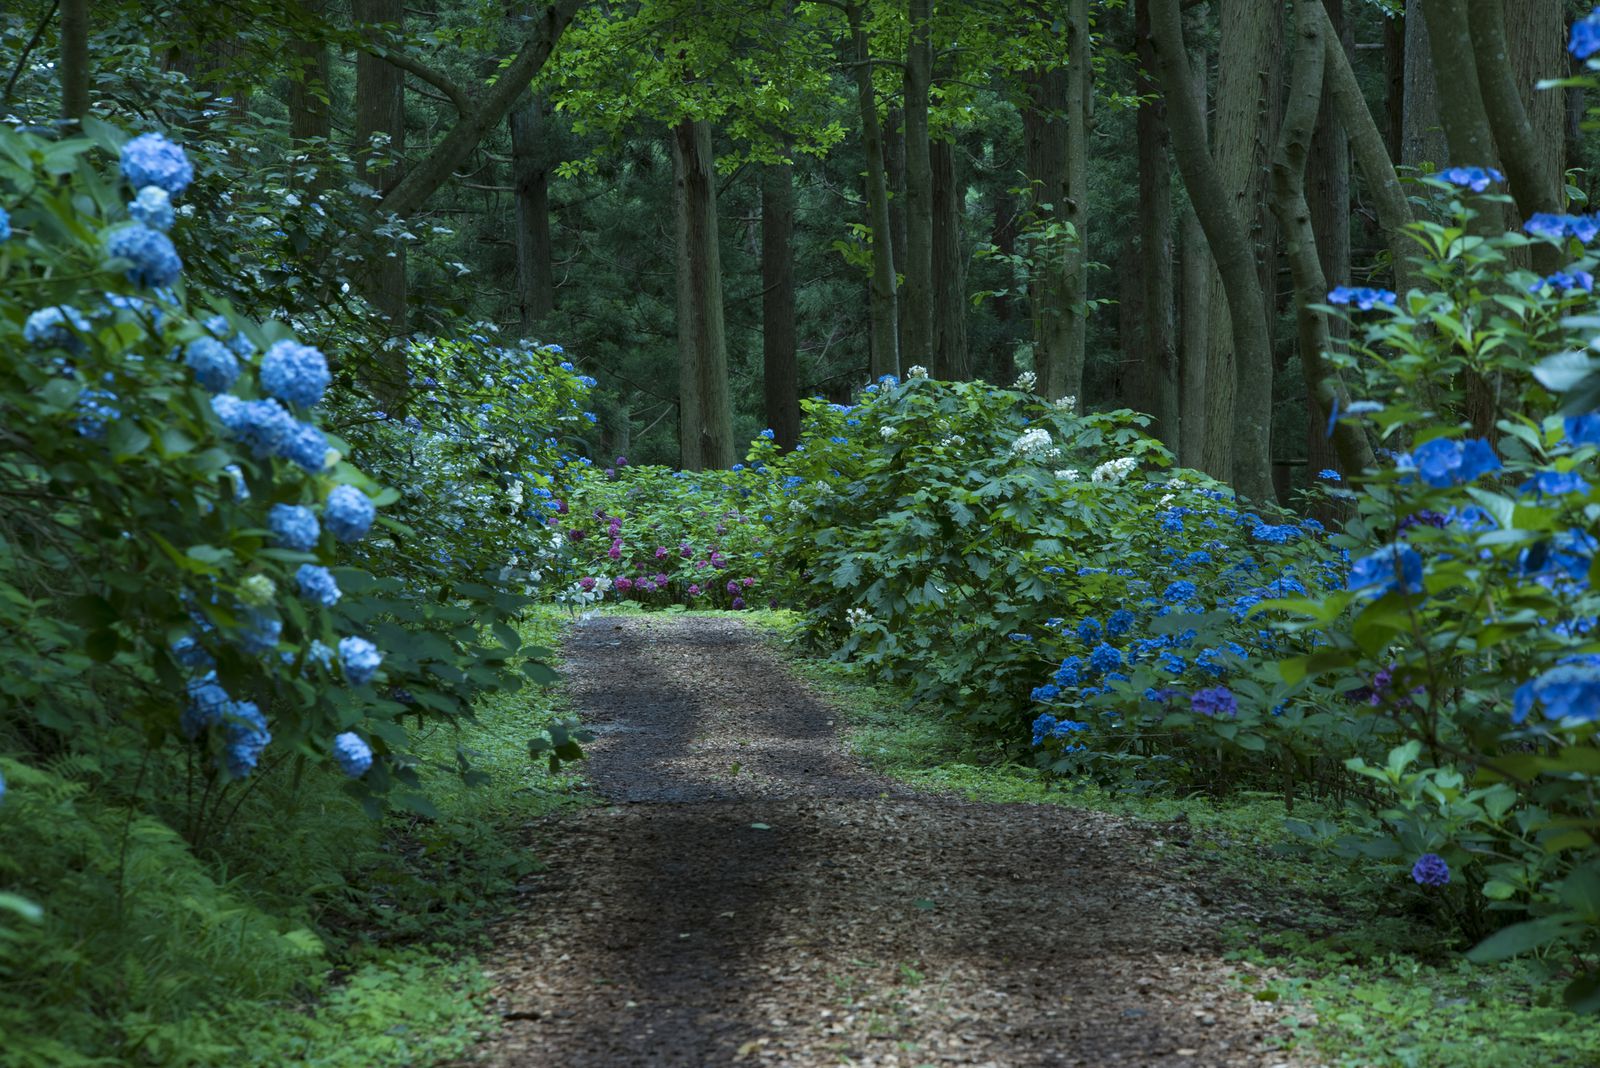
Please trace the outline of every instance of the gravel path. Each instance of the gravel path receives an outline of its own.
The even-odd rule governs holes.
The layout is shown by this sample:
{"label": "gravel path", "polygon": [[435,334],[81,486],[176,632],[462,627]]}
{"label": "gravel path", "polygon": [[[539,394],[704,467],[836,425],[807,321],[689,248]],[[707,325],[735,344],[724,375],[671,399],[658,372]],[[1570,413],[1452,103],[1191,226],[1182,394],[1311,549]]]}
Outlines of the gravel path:
{"label": "gravel path", "polygon": [[757,635],[731,618],[599,617],[578,624],[564,650],[575,707],[597,737],[586,772],[608,805],[555,816],[532,827],[530,846],[552,865],[525,884],[518,915],[504,926],[489,968],[504,1029],[458,1063],[586,1068],[652,1066],[1197,1065],[1265,1067],[1308,1064],[1276,1050],[1286,1035],[1279,1005],[1255,1000],[1231,979],[1240,967],[1219,961],[1215,930],[1251,911],[1200,897],[1154,855],[1160,827],[1056,806],[980,804],[907,791],[867,771],[841,748],[832,712],[791,675]]}

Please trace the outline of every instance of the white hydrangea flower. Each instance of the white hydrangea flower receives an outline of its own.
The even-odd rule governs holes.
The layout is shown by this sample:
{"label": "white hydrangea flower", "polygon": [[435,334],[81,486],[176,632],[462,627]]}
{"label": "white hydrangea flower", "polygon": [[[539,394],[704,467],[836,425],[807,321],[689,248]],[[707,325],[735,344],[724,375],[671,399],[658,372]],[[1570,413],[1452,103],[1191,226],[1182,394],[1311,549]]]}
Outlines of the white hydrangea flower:
{"label": "white hydrangea flower", "polygon": [[1048,431],[1042,428],[1035,427],[1025,431],[1011,443],[1011,451],[1015,454],[1023,456],[1031,456],[1044,453],[1052,447],[1052,438]]}
{"label": "white hydrangea flower", "polygon": [[846,621],[853,628],[864,624],[871,620],[871,614],[865,608],[857,607],[847,609],[846,616]]}
{"label": "white hydrangea flower", "polygon": [[880,428],[880,433],[883,439],[887,441],[893,439],[896,434],[896,428],[892,426],[884,426]]}
{"label": "white hydrangea flower", "polygon": [[1078,469],[1072,468],[1061,469],[1054,472],[1056,478],[1065,481],[1073,482],[1081,479],[1081,473]]}
{"label": "white hydrangea flower", "polygon": [[1075,395],[1060,398],[1053,402],[1055,407],[1064,411],[1072,411],[1076,409],[1077,403],[1077,399]]}
{"label": "white hydrangea flower", "polygon": [[907,373],[909,378],[928,378],[928,369],[920,365],[914,365],[909,368]]}
{"label": "white hydrangea flower", "polygon": [[942,438],[940,442],[941,446],[948,447],[956,447],[963,446],[967,443],[963,435],[954,434]]}
{"label": "white hydrangea flower", "polygon": [[1171,493],[1167,493],[1160,498],[1158,502],[1158,506],[1165,506],[1176,499],[1176,495]]}
{"label": "white hydrangea flower", "polygon": [[1031,371],[1025,371],[1020,373],[1012,385],[1012,390],[1027,392],[1031,392],[1035,389],[1037,382],[1037,378],[1035,373]]}
{"label": "white hydrangea flower", "polygon": [[1172,491],[1180,490],[1187,487],[1188,484],[1180,477],[1174,476],[1165,483],[1165,488]]}
{"label": "white hydrangea flower", "polygon": [[1131,457],[1122,457],[1104,463],[1095,468],[1090,477],[1092,482],[1103,484],[1116,484],[1121,482],[1137,467],[1138,461]]}

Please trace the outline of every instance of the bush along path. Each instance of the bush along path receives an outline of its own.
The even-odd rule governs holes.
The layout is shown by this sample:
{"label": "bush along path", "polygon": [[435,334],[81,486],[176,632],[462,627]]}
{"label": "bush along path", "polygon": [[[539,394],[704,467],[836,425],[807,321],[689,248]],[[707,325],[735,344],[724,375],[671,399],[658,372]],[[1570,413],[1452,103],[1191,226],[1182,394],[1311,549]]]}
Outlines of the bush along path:
{"label": "bush along path", "polygon": [[864,770],[840,747],[831,710],[795,681],[755,632],[731,618],[597,617],[576,625],[564,653],[576,709],[596,735],[587,772],[604,804],[535,824],[533,849],[558,860],[522,886],[525,897],[487,966],[503,1028],[459,1064],[598,1066],[764,1064],[807,1065],[1291,1065],[1280,1006],[1256,1000],[1235,981],[1241,966],[1222,962],[1214,931],[1251,918],[1247,906],[1209,901],[1152,857],[1161,827],[1062,807],[974,803],[906,791]]}

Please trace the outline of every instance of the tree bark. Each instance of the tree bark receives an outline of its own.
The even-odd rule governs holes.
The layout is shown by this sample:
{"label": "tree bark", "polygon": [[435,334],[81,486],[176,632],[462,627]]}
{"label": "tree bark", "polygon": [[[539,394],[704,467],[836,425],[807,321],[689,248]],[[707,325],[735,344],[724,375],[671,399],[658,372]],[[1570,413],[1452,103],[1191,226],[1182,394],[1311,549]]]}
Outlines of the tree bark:
{"label": "tree bark", "polygon": [[[290,137],[297,151],[303,152],[313,143],[327,144],[331,139],[331,68],[328,42],[321,32],[314,34],[296,34],[291,47],[295,63],[288,94]],[[309,17],[320,21],[326,9],[326,0],[303,0],[302,5]]]}
{"label": "tree bark", "polygon": [[763,387],[767,426],[774,431],[774,439],[781,450],[792,450],[799,441],[800,420],[795,303],[793,232],[796,203],[792,164],[766,165],[761,174],[761,262],[763,289]]}
{"label": "tree bark", "polygon": [[1092,123],[1092,47],[1087,0],[1069,0],[1067,15],[1067,42],[1069,65],[1067,69],[1064,191],[1061,215],[1073,235],[1066,248],[1061,297],[1066,328],[1059,366],[1051,368],[1060,376],[1043,391],[1047,397],[1081,396],[1086,355],[1088,296],[1087,247],[1089,237],[1087,136]]}
{"label": "tree bark", "polygon": [[1150,431],[1177,454],[1180,448],[1180,410],[1175,313],[1173,222],[1169,140],[1165,104],[1153,75],[1157,63],[1149,35],[1149,0],[1135,0],[1135,38],[1140,67],[1135,86],[1136,95],[1147,101],[1140,106],[1136,120],[1141,298],[1143,309],[1138,404],[1155,418]]}
{"label": "tree bark", "polygon": [[[1518,85],[1506,31],[1506,16],[1502,0],[1467,0],[1466,7],[1474,62],[1483,97],[1484,110],[1494,143],[1501,149],[1500,156],[1517,209],[1524,219],[1537,212],[1559,212],[1558,183],[1560,143],[1537,138],[1524,101],[1524,89]],[[1522,10],[1532,13],[1539,5],[1532,0],[1522,0]]]}
{"label": "tree bark", "polygon": [[[1324,283],[1331,279],[1341,282],[1351,277],[1352,261],[1350,235],[1350,153],[1344,125],[1340,119],[1326,73],[1326,56],[1322,57],[1321,97],[1306,167],[1309,186],[1307,196],[1311,225]],[[1307,463],[1312,472],[1334,467],[1338,461],[1333,444],[1325,430],[1327,413],[1320,408],[1315,374],[1302,355],[1302,374],[1307,392]],[[1344,17],[1343,0],[1324,0],[1337,39],[1326,46],[1331,54],[1335,43],[1347,59],[1354,45],[1349,22]],[[1331,347],[1341,349],[1348,341],[1349,323],[1344,317],[1322,317]],[[1316,297],[1320,303],[1325,293]]]}
{"label": "tree bark", "polygon": [[[444,138],[421,159],[410,166],[404,178],[385,194],[379,206],[382,212],[403,216],[414,213],[450,178],[492,128],[500,123],[545,63],[582,0],[556,0],[531,19],[533,27],[529,37],[507,67],[499,72],[494,85],[484,94],[475,109],[460,117]],[[394,0],[352,0],[356,4],[390,3]]]}
{"label": "tree bark", "polygon": [[934,377],[946,380],[969,380],[972,376],[967,334],[966,256],[962,238],[962,222],[965,197],[957,166],[955,143],[939,140],[930,145],[933,203],[933,221],[934,342],[932,372]]}
{"label": "tree bark", "polygon": [[[1209,335],[1212,327],[1212,300],[1215,266],[1193,205],[1185,198],[1180,225],[1180,294],[1181,310],[1179,344],[1180,416],[1180,463],[1190,468],[1203,469],[1205,443],[1208,438],[1207,416]],[[1208,97],[1207,78],[1209,58],[1200,33],[1194,34],[1195,48],[1190,54],[1194,97],[1203,104]],[[1207,139],[1206,110],[1202,105],[1199,116],[1202,143]],[[1154,60],[1147,69],[1157,72],[1160,64]]]}
{"label": "tree bark", "polygon": [[[404,174],[405,128],[404,72],[375,54],[363,51],[356,56],[356,101],[355,154],[357,177],[386,196],[401,183]],[[406,246],[398,239],[384,239],[367,265],[361,291],[387,321],[390,338],[403,337],[407,331]],[[387,410],[396,415],[403,409],[408,388],[404,346],[386,346],[371,373],[371,386]],[[352,0],[351,12],[359,27],[388,26],[397,34],[403,32],[404,0]],[[383,149],[373,150],[374,139],[387,141]],[[387,215],[380,201],[379,216]]]}
{"label": "tree bark", "polygon": [[909,0],[909,39],[904,83],[905,103],[904,107],[906,255],[903,267],[904,280],[902,311],[904,318],[902,358],[907,365],[933,363],[933,182],[929,137],[929,93],[932,73],[931,0]]}
{"label": "tree bark", "polygon": [[889,209],[891,262],[896,272],[896,349],[902,356],[902,364],[908,365],[917,361],[904,359],[908,323],[906,314],[904,276],[907,257],[906,180],[906,145],[903,109],[892,107],[886,111],[882,126],[883,151]]}
{"label": "tree bark", "polygon": [[[1272,373],[1272,350],[1261,283],[1253,248],[1215,160],[1211,156],[1203,136],[1202,106],[1195,93],[1185,53],[1177,0],[1151,0],[1151,32],[1169,110],[1173,146],[1177,162],[1224,285],[1236,355],[1239,380],[1250,382],[1252,395],[1259,394],[1261,382],[1267,384],[1269,398]],[[1271,499],[1270,434],[1271,404],[1240,406],[1236,413],[1234,484],[1241,494],[1259,500]]]}
{"label": "tree bark", "polygon": [[677,254],[677,327],[680,356],[680,428],[681,466],[688,470],[730,467],[735,460],[724,323],[714,164],[709,121],[684,119],[672,128]]}
{"label": "tree bark", "polygon": [[[1465,0],[1421,0],[1423,13],[1428,23],[1429,44],[1437,83],[1449,87],[1449,92],[1439,93],[1439,117],[1444,130],[1452,165],[1495,166],[1498,160],[1474,54],[1474,49]],[[1477,214],[1470,225],[1475,232],[1488,234],[1500,232],[1504,225],[1503,212],[1498,204],[1480,200],[1475,206]]]}
{"label": "tree bark", "polygon": [[859,4],[851,4],[847,10],[854,46],[857,101],[862,123],[864,152],[866,156],[866,195],[869,228],[872,234],[872,266],[870,285],[871,376],[875,380],[885,374],[900,375],[895,268],[892,255],[891,228],[882,134],[872,82],[870,41],[862,23],[862,10]]}
{"label": "tree bark", "polygon": [[[1009,385],[1016,379],[1015,346],[1011,324],[1017,319],[1015,298],[1003,293],[994,298],[994,311],[998,327],[996,334],[996,347],[991,351],[989,373],[991,381],[997,385]],[[1008,262],[1016,253],[1019,205],[1015,196],[1008,189],[997,193],[990,240],[1003,262]]]}
{"label": "tree bark", "polygon": [[512,150],[512,177],[515,199],[517,278],[517,291],[520,329],[524,336],[532,336],[537,322],[555,309],[555,288],[548,198],[549,180],[548,120],[544,112],[544,101],[537,95],[530,92],[512,112],[510,119]]}
{"label": "tree bark", "polygon": [[1566,34],[1562,0],[1523,0],[1507,11],[1506,30],[1515,85],[1522,96],[1536,145],[1536,156],[1544,160],[1557,185],[1558,195],[1563,193],[1567,154],[1565,140],[1566,96],[1577,90],[1539,90],[1534,87],[1541,79],[1561,77],[1569,74],[1570,58],[1565,48]]}
{"label": "tree bark", "polygon": [[89,113],[91,62],[88,42],[90,31],[90,0],[61,0],[60,7],[59,52],[59,72],[63,118],[76,122],[80,121]]}
{"label": "tree bark", "polygon": [[[1312,414],[1318,424],[1325,424],[1331,412],[1348,405],[1324,356],[1330,345],[1326,316],[1311,307],[1325,300],[1328,287],[1319,256],[1310,208],[1305,195],[1305,173],[1323,88],[1323,77],[1327,52],[1343,44],[1327,41],[1323,32],[1331,28],[1325,15],[1312,9],[1315,0],[1296,7],[1293,80],[1281,133],[1272,167],[1273,209],[1283,230],[1286,250],[1296,289],[1297,334],[1303,367],[1314,405]],[[1335,423],[1333,440],[1343,471],[1359,471],[1375,464],[1363,431],[1357,424]]]}
{"label": "tree bark", "polygon": [[1405,14],[1384,19],[1384,43],[1385,105],[1383,135],[1391,159],[1397,161],[1402,159],[1405,123],[1405,95],[1407,51],[1407,23]]}
{"label": "tree bark", "polygon": [[1035,229],[1054,228],[1057,233],[1035,244],[1029,293],[1034,339],[1034,361],[1038,391],[1047,397],[1076,396],[1081,391],[1082,350],[1073,351],[1073,318],[1078,315],[1072,304],[1070,269],[1073,259],[1070,249],[1079,239],[1070,229],[1068,175],[1068,72],[1060,67],[1033,72],[1028,79],[1028,101],[1022,112],[1025,152],[1025,171],[1030,192],[1030,211]]}
{"label": "tree bark", "polygon": [[1400,163],[1406,167],[1440,169],[1448,164],[1448,149],[1438,110],[1438,94],[1427,22],[1422,11],[1423,0],[1407,0],[1405,9],[1404,44],[1403,124]]}

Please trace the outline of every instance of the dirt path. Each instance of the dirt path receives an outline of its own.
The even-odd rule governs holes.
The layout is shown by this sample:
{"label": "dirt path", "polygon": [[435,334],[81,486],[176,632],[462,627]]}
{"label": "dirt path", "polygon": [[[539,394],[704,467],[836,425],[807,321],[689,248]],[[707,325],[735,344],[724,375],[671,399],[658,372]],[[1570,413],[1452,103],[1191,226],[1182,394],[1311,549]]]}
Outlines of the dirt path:
{"label": "dirt path", "polygon": [[554,863],[527,883],[518,919],[506,925],[490,968],[505,1028],[460,1063],[585,1068],[648,1066],[1189,1065],[1268,1066],[1302,1064],[1271,1048],[1282,1035],[1277,1006],[1242,993],[1219,958],[1213,931],[1249,912],[1201,902],[1153,853],[1159,827],[1051,806],[981,804],[907,792],[865,770],[841,749],[830,710],[791,677],[756,635],[731,619],[601,617],[579,624],[565,649],[566,668],[583,721],[599,733],[586,774],[610,805],[553,818],[534,827],[532,846]]}

